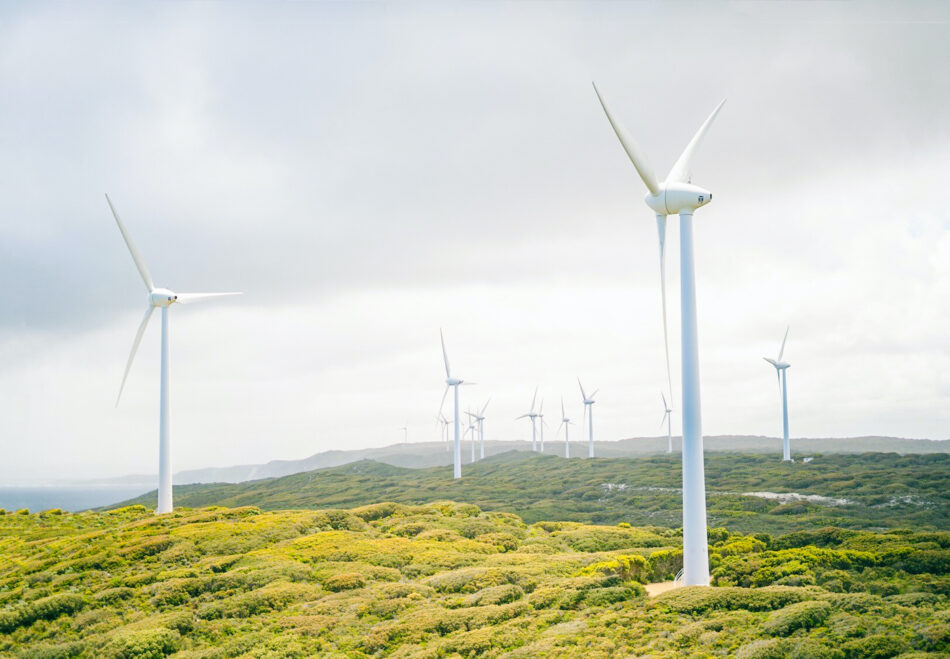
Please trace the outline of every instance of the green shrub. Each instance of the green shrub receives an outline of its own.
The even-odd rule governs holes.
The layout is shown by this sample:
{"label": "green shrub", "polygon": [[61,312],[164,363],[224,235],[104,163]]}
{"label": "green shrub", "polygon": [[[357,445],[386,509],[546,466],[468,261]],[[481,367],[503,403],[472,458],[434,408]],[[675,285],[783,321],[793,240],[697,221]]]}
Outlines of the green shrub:
{"label": "green shrub", "polygon": [[74,613],[85,606],[85,600],[78,595],[70,593],[61,593],[38,599],[10,611],[0,612],[0,632],[10,632],[19,627],[28,626],[38,620],[53,620],[62,615]]}
{"label": "green shrub", "polygon": [[639,555],[622,555],[610,560],[592,564],[582,569],[580,574],[589,576],[597,574],[618,576],[622,581],[635,581],[641,583],[649,583],[653,574],[647,559]]}
{"label": "green shrub", "polygon": [[130,598],[134,595],[135,590],[127,587],[120,586],[103,590],[93,595],[93,599],[98,602],[109,604],[114,604]]}
{"label": "green shrub", "polygon": [[46,644],[35,646],[20,654],[21,657],[32,659],[67,659],[81,656],[86,649],[85,643],[78,641],[70,642],[46,645]]}
{"label": "green shrub", "polygon": [[683,557],[681,549],[668,549],[664,550],[659,550],[650,554],[647,560],[651,575],[652,581],[661,581],[673,579],[676,574],[683,566]]}
{"label": "green shrub", "polygon": [[512,584],[503,584],[503,585],[488,587],[466,597],[463,601],[463,606],[475,606],[499,604],[504,604],[518,600],[524,596],[524,592],[519,586]]}
{"label": "green shrub", "polygon": [[831,605],[824,601],[802,601],[785,607],[772,613],[763,626],[763,631],[770,635],[787,636],[799,629],[807,629],[824,624],[831,612]]}
{"label": "green shrub", "polygon": [[753,611],[774,610],[804,599],[809,595],[804,589],[779,586],[775,586],[758,589],[750,589],[735,587],[709,587],[696,586],[678,588],[659,595],[654,599],[654,604],[680,613],[698,613],[713,609],[733,610],[742,609]]}
{"label": "green shrub", "polygon": [[324,586],[331,591],[336,592],[364,587],[366,583],[364,576],[356,572],[346,572],[331,576],[324,581]]}
{"label": "green shrub", "polygon": [[892,635],[878,634],[848,641],[841,647],[847,659],[886,659],[897,656],[908,649],[906,643]]}
{"label": "green shrub", "polygon": [[160,659],[173,653],[177,650],[181,635],[176,631],[163,628],[155,629],[134,630],[117,633],[105,648],[106,655],[115,659]]}

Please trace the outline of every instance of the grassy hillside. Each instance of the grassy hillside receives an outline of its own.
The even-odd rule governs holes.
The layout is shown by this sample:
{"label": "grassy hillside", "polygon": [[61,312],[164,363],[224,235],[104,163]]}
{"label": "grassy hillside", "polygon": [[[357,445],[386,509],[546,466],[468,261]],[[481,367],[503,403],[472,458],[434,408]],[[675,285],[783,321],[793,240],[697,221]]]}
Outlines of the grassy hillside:
{"label": "grassy hillside", "polygon": [[[416,505],[443,499],[468,502],[485,509],[515,512],[529,522],[544,520],[569,520],[590,523],[677,526],[681,525],[680,456],[564,460],[553,456],[513,451],[466,467],[461,480],[452,481],[450,467],[408,469],[367,461],[279,478],[236,484],[178,486],[175,490],[176,504],[193,507],[213,505],[236,506],[252,505],[267,509],[354,507],[384,500]],[[950,454],[899,456],[895,454],[818,455],[810,462],[783,463],[775,456],[713,454],[706,457],[709,524],[743,532],[762,531],[777,533],[829,525],[868,529],[902,527],[950,529],[950,499],[945,484],[950,481]],[[785,501],[743,493],[762,492],[810,494],[829,499]],[[155,492],[127,502],[155,506]]]}
{"label": "grassy hillside", "polygon": [[441,502],[415,507],[382,503],[349,510],[263,512],[255,508],[182,510],[158,518],[139,506],[103,513],[0,514],[0,657],[210,657],[400,656],[610,657],[648,654],[657,657],[704,656],[842,658],[889,657],[908,652],[943,657],[950,647],[950,533],[901,531],[878,533],[826,529],[778,537],[711,532],[714,588],[680,588],[649,600],[641,584],[668,578],[680,568],[679,536],[669,529],[554,522],[525,523],[514,514],[483,512],[473,505]]}

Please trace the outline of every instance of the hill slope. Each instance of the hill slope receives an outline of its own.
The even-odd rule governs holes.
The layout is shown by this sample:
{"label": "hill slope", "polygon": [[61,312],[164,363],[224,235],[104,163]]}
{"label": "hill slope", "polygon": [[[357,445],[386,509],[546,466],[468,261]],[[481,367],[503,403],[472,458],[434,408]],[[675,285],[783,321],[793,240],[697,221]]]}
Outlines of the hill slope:
{"label": "hill slope", "polygon": [[[416,504],[448,499],[472,503],[486,510],[512,511],[528,521],[565,520],[614,524],[621,522],[679,527],[680,523],[680,458],[677,454],[636,458],[563,459],[534,453],[512,452],[466,466],[461,480],[452,481],[450,468],[407,469],[369,461],[277,478],[244,483],[180,486],[175,489],[176,505],[196,507],[211,505],[237,506],[254,505],[266,509],[352,507],[383,500]],[[950,456],[944,454],[899,456],[894,454],[820,455],[808,463],[784,463],[772,456],[711,454],[705,460],[710,525],[748,532],[759,530],[782,532],[825,525],[859,528],[913,527],[950,529],[950,495],[944,485],[950,481]],[[128,502],[154,506],[154,492]],[[768,493],[786,493],[783,498]]]}
{"label": "hill slope", "polygon": [[236,657],[373,656],[604,657],[640,655],[676,658],[702,650],[704,656],[840,658],[889,657],[908,651],[944,653],[950,649],[950,533],[851,533],[832,529],[777,538],[713,533],[710,546],[715,588],[680,588],[647,600],[642,583],[670,577],[681,565],[677,534],[668,530],[544,522],[526,526],[516,515],[482,512],[472,505],[442,503],[419,507],[379,504],[349,511],[262,512],[253,508],[191,510],[157,517],[140,508],[107,513],[0,515],[0,655],[31,657]]}

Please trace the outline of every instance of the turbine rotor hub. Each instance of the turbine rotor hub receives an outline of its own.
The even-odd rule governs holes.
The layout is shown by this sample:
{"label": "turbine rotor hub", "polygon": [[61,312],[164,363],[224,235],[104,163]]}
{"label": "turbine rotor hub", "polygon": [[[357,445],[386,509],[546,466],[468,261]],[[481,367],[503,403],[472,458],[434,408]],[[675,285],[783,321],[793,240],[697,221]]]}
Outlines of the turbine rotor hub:
{"label": "turbine rotor hub", "polygon": [[178,297],[174,292],[167,289],[159,288],[154,288],[149,295],[149,302],[152,307],[167,307],[176,302]]}
{"label": "turbine rotor hub", "polygon": [[657,196],[649,193],[644,197],[645,203],[659,215],[673,215],[685,212],[691,212],[709,203],[712,198],[712,193],[700,187],[687,183],[672,182],[661,184]]}

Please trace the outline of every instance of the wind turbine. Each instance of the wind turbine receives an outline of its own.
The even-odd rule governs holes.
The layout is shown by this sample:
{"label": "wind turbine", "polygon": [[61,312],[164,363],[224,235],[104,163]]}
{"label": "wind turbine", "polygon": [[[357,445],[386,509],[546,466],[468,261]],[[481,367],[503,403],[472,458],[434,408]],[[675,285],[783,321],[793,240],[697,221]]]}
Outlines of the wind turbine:
{"label": "wind turbine", "polygon": [[477,423],[471,411],[467,411],[466,413],[470,418],[468,426],[465,432],[466,435],[471,433],[471,463],[476,462],[476,444],[477,440],[476,435]]}
{"label": "wind turbine", "polygon": [[459,401],[459,397],[458,386],[463,384],[468,385],[474,384],[452,376],[444,340],[444,334],[440,328],[440,333],[446,376],[446,386],[440,406],[440,416],[442,413],[442,408],[450,387],[454,389],[454,465],[453,476],[455,480],[461,478],[461,463]]}
{"label": "wind turbine", "polygon": [[148,307],[135,335],[116,401],[117,408],[129,372],[138,348],[153,311],[157,307],[161,308],[161,346],[160,391],[159,448],[159,473],[157,514],[170,513],[173,508],[172,475],[169,426],[168,339],[168,310],[173,303],[186,304],[210,298],[242,294],[237,292],[217,293],[187,293],[177,294],[168,289],[156,287],[141,254],[136,247],[112,204],[111,199],[106,195],[107,202],[113,214],[121,234],[143,281],[148,291]]}
{"label": "wind turbine", "polygon": [[671,383],[666,317],[665,273],[664,252],[667,215],[680,214],[680,234],[682,370],[683,500],[684,585],[709,585],[709,570],[705,495],[703,442],[702,438],[694,260],[693,255],[693,214],[695,210],[709,203],[713,197],[710,192],[691,183],[691,162],[693,155],[725,101],[720,103],[701,126],[673,166],[664,182],[659,183],[643,152],[626,131],[615,119],[595,84],[594,89],[610,124],[648,190],[644,201],[656,213],[660,252],[661,290],[668,379]]}
{"label": "wind turbine", "polygon": [[532,430],[532,451],[536,451],[536,419],[538,415],[534,412],[538,387],[536,387],[532,401],[530,412],[517,417],[515,419],[528,418],[531,420]]}
{"label": "wind turbine", "polygon": [[544,421],[543,408],[544,399],[542,399],[539,406],[539,411],[537,417],[539,420],[539,448],[541,453],[545,452],[544,451],[544,427],[546,426],[546,422]]}
{"label": "wind turbine", "polygon": [[600,389],[596,390],[589,396],[587,396],[578,376],[578,382],[582,395],[584,407],[584,414],[588,421],[589,435],[589,458],[593,458],[594,456],[593,430],[592,417],[592,405],[596,402],[594,398]]}
{"label": "wind turbine", "polygon": [[774,360],[766,357],[763,359],[775,367],[778,380],[779,388],[782,399],[783,423],[783,461],[791,461],[788,422],[786,372],[790,364],[782,361],[789,328],[787,327],[786,332],[777,359]]}
{"label": "wind turbine", "polygon": [[473,419],[477,426],[480,448],[480,459],[485,459],[484,433],[483,423],[485,419],[484,415],[489,403],[491,399],[490,397],[479,413],[475,414],[468,412],[467,414]]}
{"label": "wind turbine", "polygon": [[441,424],[441,440],[445,443],[446,451],[447,453],[449,450],[448,427],[451,422],[443,416],[440,410],[439,416],[438,414],[437,422]]}
{"label": "wind turbine", "polygon": [[563,399],[563,397],[561,398],[562,416],[561,424],[558,429],[558,435],[562,427],[565,432],[565,458],[570,458],[569,441],[569,427],[572,423],[570,419],[566,415]]}
{"label": "wind turbine", "polygon": [[404,431],[404,444],[408,444],[408,428],[409,427],[405,426],[398,429]]}
{"label": "wind turbine", "polygon": [[665,395],[661,391],[661,396],[664,406],[664,415],[660,425],[662,426],[665,421],[668,431],[667,453],[672,454],[671,424],[671,410],[665,398]]}

